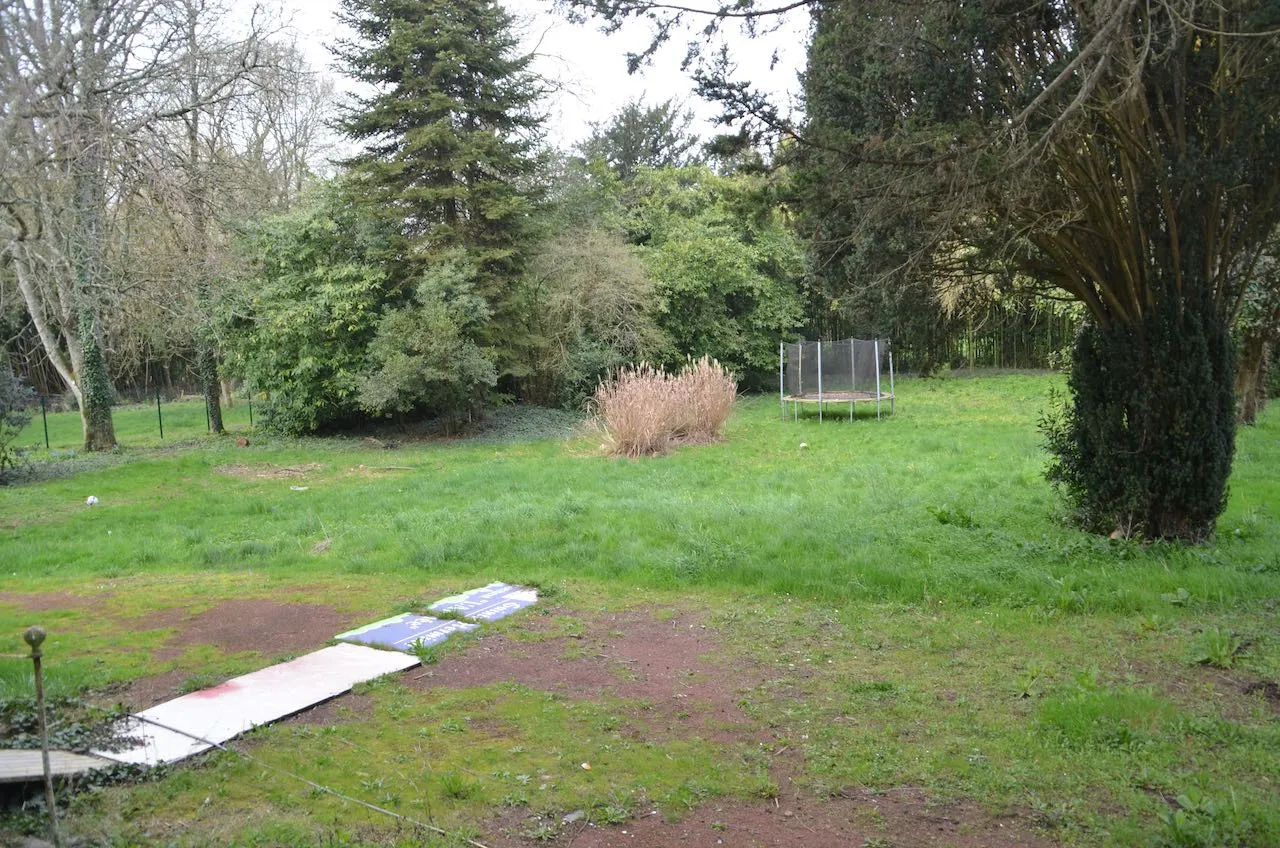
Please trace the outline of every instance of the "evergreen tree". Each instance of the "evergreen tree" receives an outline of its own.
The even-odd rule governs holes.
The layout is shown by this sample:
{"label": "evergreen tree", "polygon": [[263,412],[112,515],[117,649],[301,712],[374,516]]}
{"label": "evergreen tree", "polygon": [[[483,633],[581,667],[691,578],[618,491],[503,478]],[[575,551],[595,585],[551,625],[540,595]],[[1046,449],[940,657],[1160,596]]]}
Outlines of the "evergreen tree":
{"label": "evergreen tree", "polygon": [[654,106],[646,106],[639,100],[630,101],[606,122],[592,123],[592,135],[579,146],[584,158],[604,160],[623,180],[632,179],[640,167],[660,168],[686,165],[691,163],[690,151],[698,145],[698,137],[689,132],[694,117],[689,110],[682,110],[672,98]]}
{"label": "evergreen tree", "polygon": [[483,327],[468,330],[495,361],[500,375],[519,376],[526,332],[521,310],[522,248],[527,238],[529,216],[540,198],[534,175],[539,163],[536,153],[542,119],[535,106],[542,93],[539,78],[528,70],[533,56],[519,53],[512,17],[493,0],[343,0],[340,18],[356,35],[334,51],[352,76],[374,88],[374,93],[355,99],[340,122],[340,128],[364,145],[364,151],[349,161],[348,191],[395,235],[389,243],[389,255],[372,258],[387,264],[394,293],[402,295],[406,308],[415,308],[408,299],[427,270],[464,250],[474,268],[474,293],[485,300],[491,317]]}
{"label": "evergreen tree", "polygon": [[[1280,216],[1280,1],[1256,0],[1058,3],[1040,4],[873,0],[852,4],[819,0],[805,83],[806,125],[795,132],[802,143],[801,211],[830,282],[871,291],[931,278],[961,287],[1015,273],[1055,297],[1066,293],[1087,310],[1089,324],[1076,341],[1069,404],[1045,426],[1054,461],[1049,476],[1064,489],[1083,524],[1095,530],[1199,541],[1211,533],[1225,502],[1234,444],[1232,323],[1246,298],[1249,269]],[[726,97],[742,93],[724,84]]]}

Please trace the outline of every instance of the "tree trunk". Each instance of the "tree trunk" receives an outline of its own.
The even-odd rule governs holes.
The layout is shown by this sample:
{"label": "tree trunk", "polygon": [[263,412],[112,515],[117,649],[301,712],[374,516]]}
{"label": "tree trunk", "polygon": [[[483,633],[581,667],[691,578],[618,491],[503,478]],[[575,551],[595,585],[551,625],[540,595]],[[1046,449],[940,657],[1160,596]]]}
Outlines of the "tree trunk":
{"label": "tree trunk", "polygon": [[[97,43],[90,37],[79,44],[84,76],[76,82],[76,96],[81,109],[76,118],[69,170],[73,195],[67,244],[72,282],[69,298],[70,318],[76,322],[75,340],[64,333],[74,363],[79,345],[82,364],[77,375],[81,390],[81,409],[85,451],[108,450],[116,446],[111,407],[112,394],[96,309],[104,283],[105,257],[102,230],[108,207],[105,168],[105,150],[108,140],[108,124],[103,93],[96,88],[104,77],[104,58]],[[93,26],[99,23],[101,10],[91,6],[93,14],[88,20]]]}
{"label": "tree trunk", "polygon": [[210,432],[223,435],[225,431],[222,418],[220,388],[215,347],[203,333],[198,343],[199,348],[197,353],[199,377],[203,396],[207,406]]}
{"label": "tree trunk", "polygon": [[83,398],[77,375],[81,364],[77,359],[79,352],[78,345],[68,345],[65,351],[58,341],[62,332],[46,314],[46,300],[41,294],[33,278],[38,273],[33,269],[34,261],[28,246],[20,245],[13,264],[16,279],[26,307],[48,361],[66,386],[72,393],[78,406],[82,406]]}
{"label": "tree trunk", "polygon": [[[212,324],[212,287],[210,279],[207,209],[207,184],[202,164],[201,128],[202,108],[196,107],[186,115],[188,168],[187,186],[190,220],[188,259],[197,276],[196,292],[197,314],[197,371],[209,418],[209,431],[219,435],[225,433],[222,417],[217,353]],[[187,7],[187,28],[188,48],[193,58],[199,55],[198,31],[200,6],[193,3]],[[206,94],[201,85],[202,78],[197,64],[189,68],[188,91],[191,104],[201,103]]]}
{"label": "tree trunk", "polygon": [[109,450],[116,446],[111,407],[111,389],[105,361],[92,314],[87,309],[82,311],[79,325],[80,343],[83,350],[83,363],[80,379],[82,395],[80,403],[85,451]]}
{"label": "tree trunk", "polygon": [[1265,406],[1266,400],[1265,383],[1266,367],[1268,356],[1268,346],[1262,334],[1251,333],[1246,335],[1241,348],[1235,383],[1239,423],[1246,425],[1255,425],[1257,416]]}

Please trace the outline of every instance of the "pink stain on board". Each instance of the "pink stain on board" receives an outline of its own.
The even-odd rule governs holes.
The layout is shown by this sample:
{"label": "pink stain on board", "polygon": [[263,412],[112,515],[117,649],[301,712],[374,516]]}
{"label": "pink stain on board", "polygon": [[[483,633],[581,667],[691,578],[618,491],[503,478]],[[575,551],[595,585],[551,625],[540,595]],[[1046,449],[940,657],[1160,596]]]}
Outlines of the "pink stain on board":
{"label": "pink stain on board", "polygon": [[216,686],[190,693],[189,697],[204,699],[213,699],[236,691],[241,688],[234,680],[230,680]]}

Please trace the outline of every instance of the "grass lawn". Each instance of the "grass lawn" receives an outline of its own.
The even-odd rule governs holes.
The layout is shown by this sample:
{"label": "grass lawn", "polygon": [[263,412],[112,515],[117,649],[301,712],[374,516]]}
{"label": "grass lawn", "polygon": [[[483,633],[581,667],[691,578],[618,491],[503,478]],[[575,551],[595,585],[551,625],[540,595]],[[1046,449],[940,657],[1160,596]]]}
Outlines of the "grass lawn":
{"label": "grass lawn", "polygon": [[[114,411],[115,430],[118,441],[131,447],[150,446],[178,443],[208,435],[208,424],[204,403],[199,400],[163,401],[158,412],[154,403],[116,407]],[[17,447],[30,449],[33,457],[44,459],[46,423],[49,449],[61,455],[79,450],[83,444],[82,423],[78,412],[49,412],[43,418],[38,408],[32,411],[32,419],[15,440]],[[250,426],[250,406],[242,398],[233,406],[222,405],[224,428],[233,433],[249,430]]]}
{"label": "grass lawn", "polygon": [[[332,634],[495,579],[539,585],[545,599],[536,607],[443,648],[434,663],[365,686],[313,712],[254,732],[222,751],[148,777],[74,796],[65,829],[120,845],[616,845],[712,844],[741,845],[1280,845],[1280,413],[1239,434],[1230,502],[1214,542],[1195,549],[1098,538],[1073,531],[1041,473],[1046,460],[1034,425],[1055,376],[1011,375],[899,382],[896,417],[782,421],[775,398],[743,400],[722,443],[637,462],[602,458],[597,437],[533,438],[544,419],[507,412],[489,438],[376,446],[362,440],[203,439],[164,448],[145,435],[147,408],[119,411],[120,462],[0,492],[0,699],[9,699],[7,730],[30,687],[20,631],[35,622],[50,630],[45,662],[54,695],[135,708],[323,646]],[[447,832],[441,837],[314,789],[289,772]],[[0,834],[36,823],[10,815]]]}

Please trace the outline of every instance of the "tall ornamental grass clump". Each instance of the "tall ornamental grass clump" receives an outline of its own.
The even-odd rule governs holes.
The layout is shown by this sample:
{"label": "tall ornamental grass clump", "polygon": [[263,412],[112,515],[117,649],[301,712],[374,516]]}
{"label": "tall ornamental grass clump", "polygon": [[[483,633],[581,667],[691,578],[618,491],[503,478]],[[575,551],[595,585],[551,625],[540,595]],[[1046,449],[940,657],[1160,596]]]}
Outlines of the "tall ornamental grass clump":
{"label": "tall ornamental grass clump", "polygon": [[687,364],[679,374],[669,374],[664,369],[646,364],[621,369],[614,378],[602,382],[595,392],[594,403],[608,436],[606,447],[610,453],[634,458],[661,453],[676,445],[719,441],[737,394],[737,384],[732,374],[716,361],[705,356]]}

